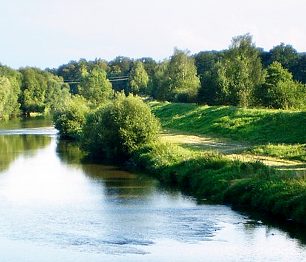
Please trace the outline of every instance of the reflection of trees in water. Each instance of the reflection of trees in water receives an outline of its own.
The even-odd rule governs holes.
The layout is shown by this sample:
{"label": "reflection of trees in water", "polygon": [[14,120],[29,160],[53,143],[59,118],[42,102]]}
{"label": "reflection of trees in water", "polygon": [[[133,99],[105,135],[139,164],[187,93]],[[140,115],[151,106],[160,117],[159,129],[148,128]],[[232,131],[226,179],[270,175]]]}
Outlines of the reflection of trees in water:
{"label": "reflection of trees in water", "polygon": [[94,164],[83,164],[82,168],[87,176],[89,177],[97,183],[103,183],[104,189],[104,193],[108,198],[112,198],[120,200],[122,202],[128,202],[131,200],[135,201],[135,199],[144,199],[144,197],[152,195],[153,192],[156,188],[156,181],[148,177],[141,175],[134,174],[126,171],[121,170],[117,167],[100,165]]}
{"label": "reflection of trees in water", "polygon": [[92,163],[85,159],[85,155],[80,149],[77,143],[75,143],[68,141],[59,140],[57,144],[56,152],[63,163],[70,164],[79,164],[80,168],[84,171],[85,175],[97,184],[101,184],[105,194],[110,198],[114,198],[128,201],[130,199],[134,199],[140,197],[146,196],[152,194],[152,192],[156,187],[156,181],[148,177],[134,174],[121,170],[117,167],[111,166],[107,166],[102,164]]}
{"label": "reflection of trees in water", "polygon": [[27,152],[27,156],[32,156],[38,149],[46,147],[51,141],[51,137],[47,136],[37,135],[10,135],[6,136],[0,136],[0,171],[7,169],[11,163],[13,161],[20,155]]}
{"label": "reflection of trees in water", "polygon": [[80,164],[82,160],[85,155],[80,149],[78,144],[72,141],[58,140],[56,150],[56,152],[58,156],[63,163],[70,164]]}
{"label": "reflection of trees in water", "polygon": [[0,129],[17,129],[30,128],[49,127],[53,125],[52,123],[52,119],[51,118],[47,118],[43,116],[36,116],[38,117],[24,118],[18,119],[14,119],[7,121],[0,121]]}

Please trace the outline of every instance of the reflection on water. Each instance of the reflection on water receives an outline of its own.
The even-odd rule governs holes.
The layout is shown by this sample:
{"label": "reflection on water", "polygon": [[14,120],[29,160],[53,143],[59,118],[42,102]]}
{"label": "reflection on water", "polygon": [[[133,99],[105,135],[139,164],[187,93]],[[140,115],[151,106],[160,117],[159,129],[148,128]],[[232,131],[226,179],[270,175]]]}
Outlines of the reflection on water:
{"label": "reflection on water", "polygon": [[[291,239],[287,233],[259,222],[245,215],[239,214],[224,206],[216,205],[197,205],[195,201],[176,192],[169,192],[160,188],[156,181],[146,176],[141,176],[118,170],[116,167],[80,163],[82,154],[76,146],[63,142],[59,143],[53,133],[44,135],[18,136],[0,136],[6,144],[11,145],[10,149],[2,152],[7,158],[6,170],[0,171],[0,248],[1,261],[210,261],[302,261],[306,256],[305,246],[296,239]],[[29,138],[28,143],[23,141]]]}

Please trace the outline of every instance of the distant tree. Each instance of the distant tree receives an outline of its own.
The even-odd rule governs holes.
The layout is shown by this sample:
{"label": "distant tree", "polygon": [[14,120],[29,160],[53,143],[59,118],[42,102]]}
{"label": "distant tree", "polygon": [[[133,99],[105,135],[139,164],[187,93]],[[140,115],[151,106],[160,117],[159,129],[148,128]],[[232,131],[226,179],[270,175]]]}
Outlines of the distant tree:
{"label": "distant tree", "polygon": [[56,112],[53,117],[55,126],[59,131],[60,136],[67,139],[76,140],[80,139],[82,132],[83,126],[85,122],[86,114],[90,111],[87,105],[87,101],[82,97],[78,95],[72,97],[67,105]]}
{"label": "distant tree", "polygon": [[306,89],[305,85],[299,83],[294,81],[291,73],[286,69],[278,62],[273,62],[267,69],[267,73],[265,82],[263,86],[263,105],[274,108],[280,108],[284,109],[293,108],[304,108],[306,103]]}
{"label": "distant tree", "polygon": [[[22,77],[20,73],[17,71],[5,66],[0,66],[0,77],[6,78],[9,82],[9,89],[7,89],[8,93],[7,94],[6,102],[5,103],[3,99],[2,102],[5,106],[5,112],[2,113],[2,117],[8,118],[13,117],[19,115],[20,111],[20,105],[18,101],[18,100],[21,90],[20,91],[21,85],[21,81]],[[4,80],[3,84],[6,82]]]}
{"label": "distant tree", "polygon": [[237,105],[245,107],[252,105],[255,89],[263,83],[264,76],[258,50],[252,42],[252,37],[248,34],[239,36],[233,38],[230,48],[224,54],[224,56],[221,61],[217,64],[218,86],[218,95],[219,103]]}
{"label": "distant tree", "polygon": [[171,92],[169,83],[168,68],[169,61],[163,61],[156,66],[154,74],[152,78],[152,84],[151,93],[153,97],[154,98],[161,101],[164,101],[173,99],[173,97],[171,97]]}
{"label": "distant tree", "polygon": [[23,77],[21,89],[22,91],[20,98],[21,108],[24,114],[28,115],[32,112],[44,112],[45,108],[45,99],[47,87],[47,80],[42,70],[35,68],[25,68],[20,70]]}
{"label": "distant tree", "polygon": [[303,83],[306,84],[306,54],[304,53],[305,54],[300,54],[298,59],[294,66],[292,68],[291,66],[291,71],[294,77],[294,79]]}
{"label": "distant tree", "polygon": [[138,62],[138,61],[143,63],[145,71],[147,72],[149,79],[146,90],[145,94],[152,96],[152,91],[154,88],[153,79],[155,74],[155,70],[156,70],[158,64],[157,63],[155,60],[149,57],[146,57],[138,59],[135,61]]}
{"label": "distant tree", "polygon": [[298,54],[296,50],[290,45],[286,45],[283,43],[280,44],[280,45],[273,47],[270,51],[270,64],[276,61],[277,62],[278,62],[285,68],[289,70],[297,63],[298,58]]}
{"label": "distant tree", "polygon": [[87,72],[88,71],[84,71],[82,75],[82,78],[78,87],[78,93],[90,102],[93,107],[96,107],[110,98],[112,94],[112,85],[106,76],[106,72],[100,67],[94,67],[91,71]]}
{"label": "distant tree", "polygon": [[69,91],[69,86],[68,84],[64,84],[62,80],[57,77],[58,76],[50,75],[47,84],[46,96],[45,100],[46,106],[46,111],[49,113],[53,113],[64,109],[69,104],[71,97],[71,95]]}
{"label": "distant tree", "polygon": [[195,101],[197,96],[198,91],[200,86],[200,81],[197,75],[195,63],[193,58],[189,56],[187,51],[183,51],[181,50],[175,49],[174,53],[171,58],[168,65],[167,72],[168,79],[168,83],[170,91],[169,98],[176,101],[186,102]]}
{"label": "distant tree", "polygon": [[129,77],[129,87],[130,92],[134,94],[134,95],[142,93],[142,94],[146,93],[146,89],[148,85],[149,79],[148,75],[144,67],[143,63],[138,61],[137,63],[136,61],[132,68]]}
{"label": "distant tree", "polygon": [[222,55],[222,52],[212,51],[205,52],[201,52],[195,55],[195,62],[197,69],[197,73],[200,78],[201,86],[198,93],[198,100],[200,103],[215,104],[217,100],[217,92],[218,88],[216,78],[217,80],[217,75],[216,64]]}
{"label": "distant tree", "polygon": [[127,94],[128,92],[128,86],[129,84],[127,80],[121,80],[129,76],[129,74],[133,64],[133,60],[131,58],[120,56],[118,56],[113,60],[108,63],[108,69],[107,74],[109,78],[117,78],[117,80],[113,82],[112,81],[113,88],[115,91],[119,91],[124,90]]}

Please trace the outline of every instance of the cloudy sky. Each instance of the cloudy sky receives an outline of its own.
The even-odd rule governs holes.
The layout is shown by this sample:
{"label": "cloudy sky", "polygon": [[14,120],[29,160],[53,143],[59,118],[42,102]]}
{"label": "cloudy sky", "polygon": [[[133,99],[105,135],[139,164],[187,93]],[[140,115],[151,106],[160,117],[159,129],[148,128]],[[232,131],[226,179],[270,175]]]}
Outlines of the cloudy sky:
{"label": "cloudy sky", "polygon": [[149,56],[159,60],[169,57],[173,53],[173,48],[188,49],[193,53],[203,50],[221,50],[227,48],[233,36],[244,34],[249,32],[258,46],[268,50],[282,42],[293,45],[299,52],[306,51],[306,24],[305,20],[306,4],[305,0],[197,0],[71,0],[0,0],[0,63],[16,68],[28,65],[44,68],[49,67],[56,67],[71,60],[77,60],[81,58],[92,59],[99,57],[110,60],[119,55],[129,56],[134,58]]}

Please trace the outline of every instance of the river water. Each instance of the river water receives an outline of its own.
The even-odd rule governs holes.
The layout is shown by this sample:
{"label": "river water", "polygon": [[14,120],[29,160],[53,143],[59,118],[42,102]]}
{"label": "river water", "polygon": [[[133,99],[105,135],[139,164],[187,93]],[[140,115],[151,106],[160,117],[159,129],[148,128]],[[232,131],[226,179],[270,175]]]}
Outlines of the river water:
{"label": "river water", "polygon": [[103,261],[240,261],[306,261],[306,236],[305,229],[296,227],[288,228],[284,231],[284,227],[269,224],[234,211],[229,207],[221,205],[197,204],[195,199],[185,196],[178,192],[164,189],[153,179],[143,175],[138,175],[122,171],[115,167],[80,163],[81,153],[75,145],[58,141],[55,128],[50,127],[50,122],[42,120],[1,123],[0,129],[0,262],[21,262],[26,261],[49,262],[84,261],[88,262]]}

